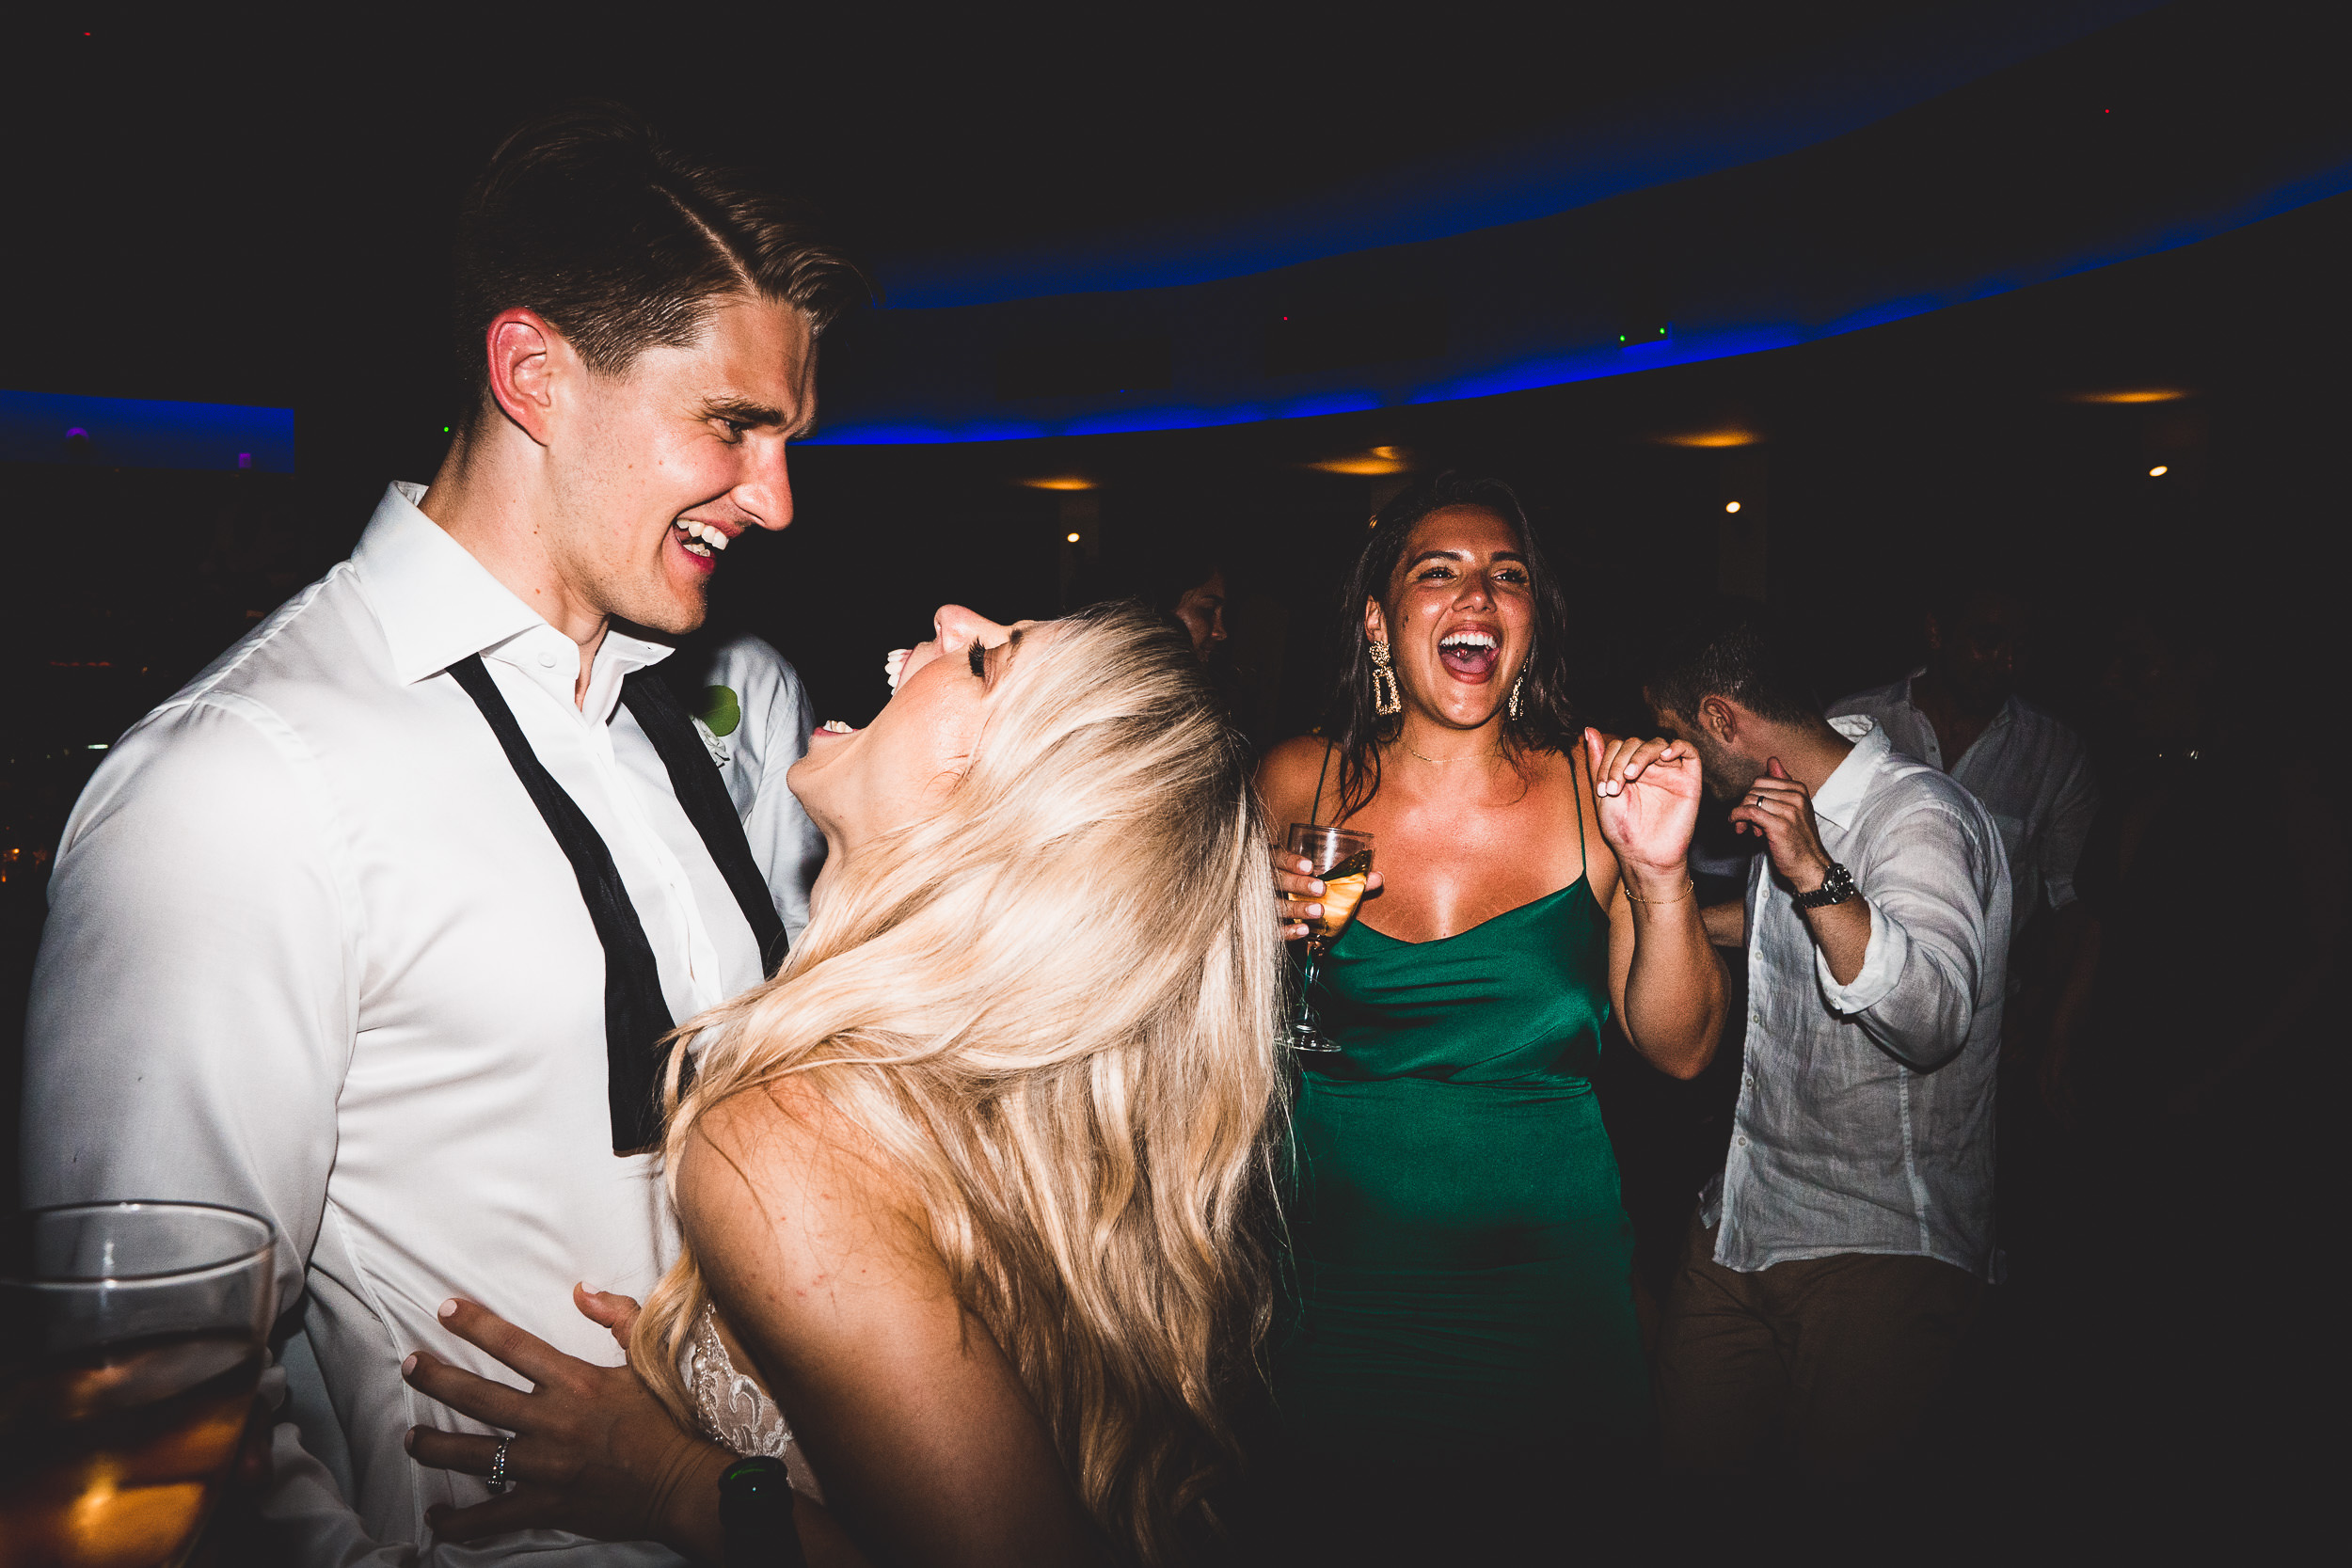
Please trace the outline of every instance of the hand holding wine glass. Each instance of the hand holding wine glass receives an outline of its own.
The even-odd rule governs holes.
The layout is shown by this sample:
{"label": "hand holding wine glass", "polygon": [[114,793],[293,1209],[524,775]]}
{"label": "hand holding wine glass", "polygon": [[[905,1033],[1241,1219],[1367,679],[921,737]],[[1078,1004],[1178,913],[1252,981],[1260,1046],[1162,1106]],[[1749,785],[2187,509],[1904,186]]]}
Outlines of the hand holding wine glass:
{"label": "hand holding wine glass", "polygon": [[1310,995],[1321,959],[1353,918],[1361,900],[1377,880],[1372,868],[1373,834],[1310,824],[1292,824],[1287,831],[1285,848],[1290,856],[1311,866],[1311,879],[1321,881],[1320,914],[1295,923],[1305,928],[1308,946],[1302,970],[1299,1015],[1293,1023],[1290,1044],[1301,1052],[1327,1053],[1338,1050],[1323,1034]]}

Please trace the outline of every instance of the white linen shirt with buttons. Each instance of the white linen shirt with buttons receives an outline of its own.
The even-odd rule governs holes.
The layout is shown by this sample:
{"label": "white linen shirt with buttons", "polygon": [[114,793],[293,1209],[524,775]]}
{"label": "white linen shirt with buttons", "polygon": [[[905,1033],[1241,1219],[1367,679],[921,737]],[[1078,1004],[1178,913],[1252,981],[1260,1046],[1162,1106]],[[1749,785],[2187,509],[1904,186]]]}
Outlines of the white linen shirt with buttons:
{"label": "white linen shirt with buttons", "polygon": [[1866,718],[1831,721],[1855,745],[1813,800],[1822,847],[1848,869],[1871,916],[1867,946],[1852,982],[1839,986],[1768,856],[1756,857],[1746,898],[1749,1007],[1742,1077],[1724,1168],[1703,1197],[1702,1221],[1719,1228],[1714,1260],[1745,1273],[1788,1260],[1851,1253],[1929,1256],[1981,1275],[1991,1263],[1994,1090],[2011,897],[2006,854],[1987,810],[1947,775],[1890,748],[1887,735]]}
{"label": "white linen shirt with buttons", "polygon": [[1923,667],[1899,682],[1854,693],[1831,706],[1831,717],[1858,716],[1876,721],[1896,749],[1947,772],[1985,806],[2001,833],[2010,863],[2017,929],[2044,903],[2059,910],[2075,901],[2074,876],[2100,803],[2088,747],[2077,732],[2053,715],[2013,695],[1960,757],[1947,765],[1932,724],[1911,699],[1912,682],[1926,673]]}
{"label": "white linen shirt with buttons", "polygon": [[[437,1305],[463,1293],[576,1357],[617,1365],[614,1340],[571,1305],[574,1281],[643,1297],[675,1253],[657,1158],[611,1152],[601,949],[570,866],[484,719],[445,669],[477,651],[539,758],[608,845],[650,943],[672,1016],[681,1021],[762,978],[754,937],[643,732],[617,701],[622,677],[669,651],[615,632],[598,649],[583,707],[573,703],[580,651],[417,509],[421,488],[394,485],[353,553],[121,738],[75,806],[57,859],[29,1017],[24,1180],[31,1203],[154,1196],[223,1202],[266,1213],[281,1227],[281,1306],[310,1291],[288,1365],[307,1449],[278,1428],[278,1489],[268,1505],[296,1562],[671,1564],[679,1560],[654,1544],[603,1544],[544,1531],[425,1550],[427,1508],[484,1500],[481,1480],[416,1465],[401,1448],[409,1424],[486,1431],[406,1388],[397,1369],[412,1348],[510,1383],[514,1375],[438,1326]],[[325,1391],[305,1409],[302,1381],[312,1356]],[[797,723],[798,703],[769,705]]]}

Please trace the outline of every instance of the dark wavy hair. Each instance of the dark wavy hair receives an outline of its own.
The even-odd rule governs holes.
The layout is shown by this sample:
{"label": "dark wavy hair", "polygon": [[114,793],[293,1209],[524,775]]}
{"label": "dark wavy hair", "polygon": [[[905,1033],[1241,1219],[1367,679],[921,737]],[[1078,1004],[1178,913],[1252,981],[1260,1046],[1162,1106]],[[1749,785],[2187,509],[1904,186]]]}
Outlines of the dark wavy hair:
{"label": "dark wavy hair", "polygon": [[1534,612],[1534,639],[1523,667],[1522,717],[1503,720],[1503,754],[1515,761],[1526,752],[1567,752],[1581,730],[1569,695],[1567,673],[1567,597],[1528,521],[1523,506],[1510,485],[1496,478],[1467,476],[1450,470],[1408,487],[1375,514],[1369,537],[1343,588],[1338,624],[1341,674],[1322,731],[1340,756],[1339,814],[1332,820],[1340,823],[1367,804],[1380,786],[1380,747],[1397,736],[1401,716],[1381,717],[1375,710],[1369,641],[1361,626],[1367,599],[1388,605],[1391,578],[1418,523],[1436,511],[1472,506],[1499,515],[1512,531],[1528,567]]}
{"label": "dark wavy hair", "polygon": [[459,372],[478,415],[486,405],[485,328],[500,311],[518,306],[535,310],[564,334],[599,374],[619,374],[650,346],[691,343],[723,296],[740,292],[788,303],[807,315],[815,331],[875,292],[860,263],[839,245],[824,218],[759,174],[707,161],[667,141],[644,116],[619,103],[593,101],[565,105],[533,118],[508,135],[478,176],[460,209],[455,248],[454,344]]}

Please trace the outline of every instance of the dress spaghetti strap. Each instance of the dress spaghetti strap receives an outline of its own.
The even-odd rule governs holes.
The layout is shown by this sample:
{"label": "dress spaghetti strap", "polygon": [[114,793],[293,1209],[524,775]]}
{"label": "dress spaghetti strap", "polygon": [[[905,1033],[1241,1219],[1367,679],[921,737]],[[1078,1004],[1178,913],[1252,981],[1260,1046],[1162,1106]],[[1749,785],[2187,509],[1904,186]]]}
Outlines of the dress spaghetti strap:
{"label": "dress spaghetti strap", "polygon": [[[1578,816],[1581,878],[1589,879],[1589,861],[1581,802],[1584,784],[1575,777],[1572,766],[1572,792],[1575,796]],[[1589,760],[1581,737],[1573,745],[1579,760]]]}
{"label": "dress spaghetti strap", "polygon": [[1323,763],[1318,774],[1318,783],[1313,805],[1311,811],[1310,822],[1313,825],[1320,825],[1320,800],[1334,744],[1333,740],[1327,740],[1327,747]]}

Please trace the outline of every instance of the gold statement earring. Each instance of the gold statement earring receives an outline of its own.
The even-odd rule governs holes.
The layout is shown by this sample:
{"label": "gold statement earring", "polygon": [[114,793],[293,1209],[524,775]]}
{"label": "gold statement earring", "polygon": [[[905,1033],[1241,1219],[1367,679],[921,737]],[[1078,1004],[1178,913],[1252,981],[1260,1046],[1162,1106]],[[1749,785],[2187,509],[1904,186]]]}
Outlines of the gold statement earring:
{"label": "gold statement earring", "polygon": [[1374,666],[1372,681],[1376,715],[1391,716],[1402,711],[1401,694],[1392,670],[1391,649],[1385,641],[1370,641],[1369,651]]}
{"label": "gold statement earring", "polygon": [[1522,716],[1522,694],[1524,683],[1524,670],[1516,678],[1508,699],[1507,707],[1507,717],[1515,721]]}

